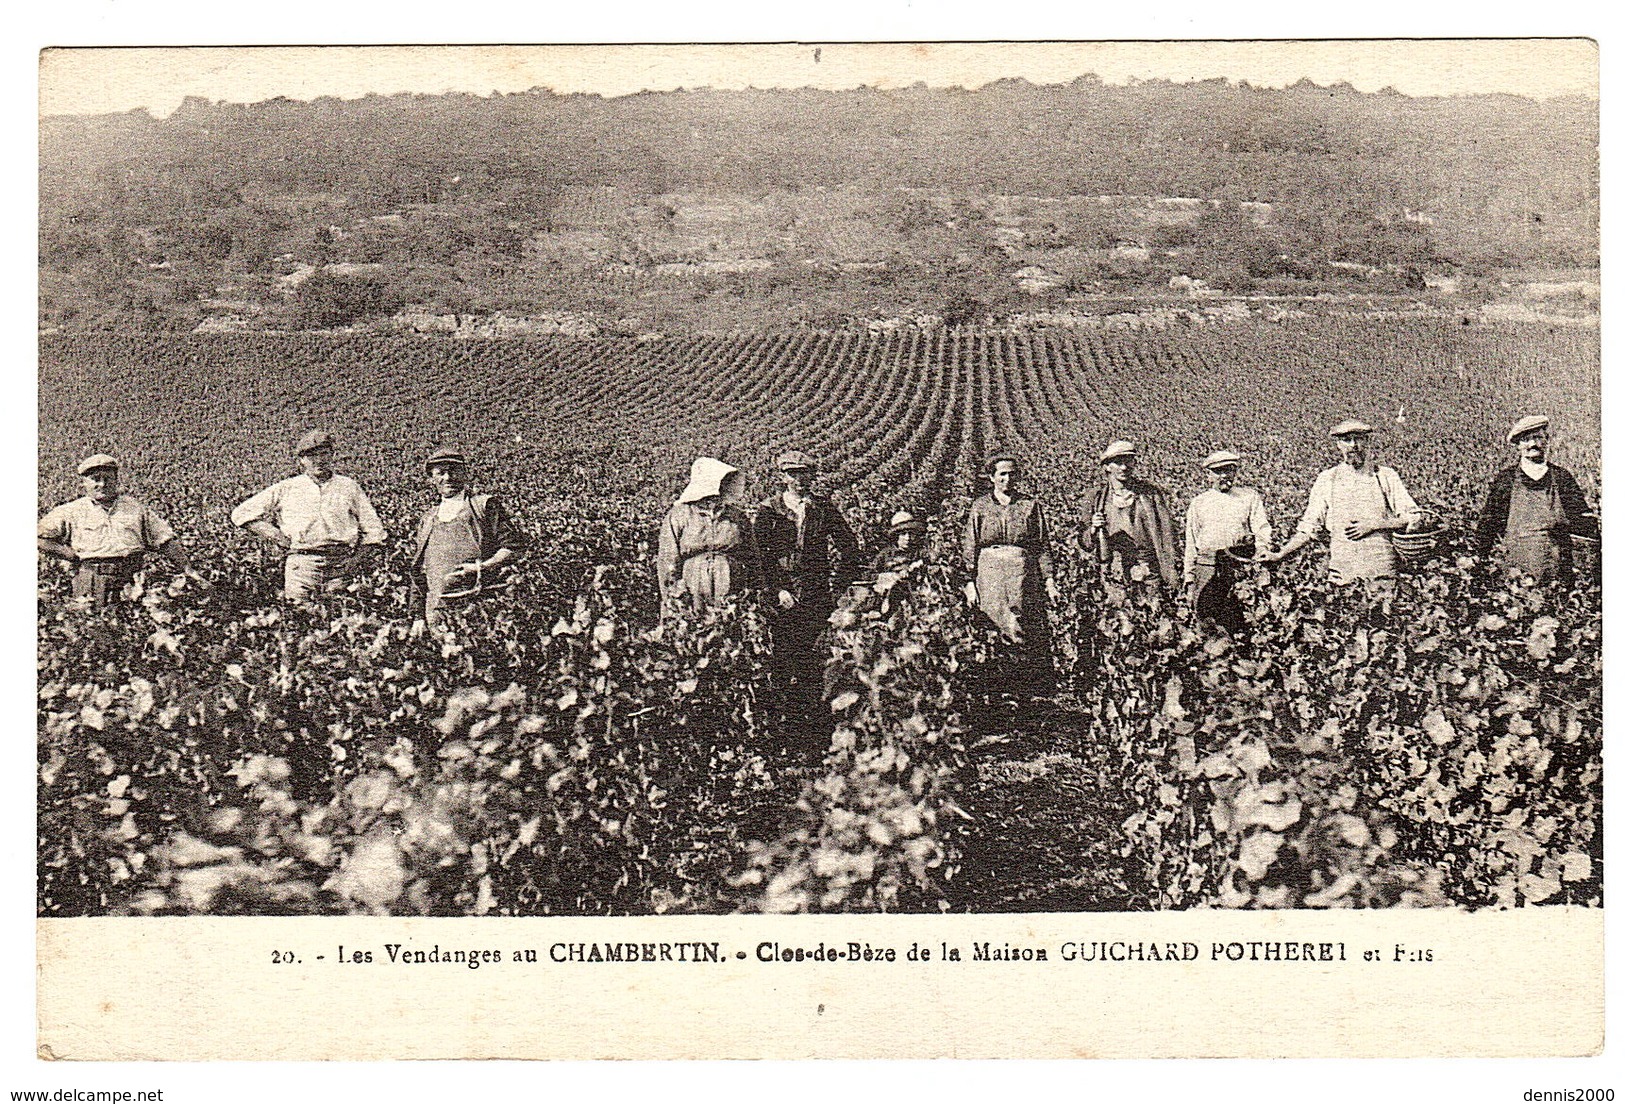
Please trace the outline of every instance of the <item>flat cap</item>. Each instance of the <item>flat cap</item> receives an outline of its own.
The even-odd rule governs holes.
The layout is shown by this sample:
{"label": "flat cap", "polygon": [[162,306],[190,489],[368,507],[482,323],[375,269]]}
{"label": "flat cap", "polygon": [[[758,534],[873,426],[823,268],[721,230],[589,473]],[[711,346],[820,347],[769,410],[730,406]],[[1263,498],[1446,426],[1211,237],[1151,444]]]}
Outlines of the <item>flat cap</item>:
{"label": "flat cap", "polygon": [[818,466],[816,460],[805,452],[793,450],[780,454],[776,461],[776,468],[780,471],[815,470]]}
{"label": "flat cap", "polygon": [[85,458],[78,466],[77,471],[80,476],[87,475],[93,471],[104,468],[112,468],[117,469],[119,465],[117,460],[113,456],[103,453],[97,453]]}
{"label": "flat cap", "polygon": [[900,510],[893,515],[890,522],[890,530],[894,533],[906,531],[922,532],[926,528],[925,523],[906,510]]}
{"label": "flat cap", "polygon": [[1136,455],[1136,449],[1134,443],[1124,440],[1117,440],[1110,443],[1101,454],[1099,462],[1103,464],[1111,460],[1123,457],[1132,457]]}
{"label": "flat cap", "polygon": [[295,455],[302,455],[323,448],[334,448],[334,438],[329,431],[322,429],[315,429],[306,433],[300,438],[295,447]]}
{"label": "flat cap", "polygon": [[1237,465],[1241,459],[1240,454],[1226,450],[1220,450],[1211,453],[1201,461],[1201,466],[1207,469],[1218,469]]}
{"label": "flat cap", "polygon": [[1515,443],[1521,436],[1539,429],[1545,429],[1549,424],[1549,418],[1545,416],[1525,416],[1517,421],[1508,432],[1506,439],[1508,443]]}
{"label": "flat cap", "polygon": [[1329,431],[1329,436],[1335,438],[1360,434],[1369,434],[1373,432],[1373,427],[1365,422],[1355,419],[1349,419],[1339,423]]}
{"label": "flat cap", "polygon": [[425,462],[425,469],[432,468],[438,464],[453,464],[467,467],[468,461],[466,455],[459,449],[448,447],[442,447],[429,456]]}
{"label": "flat cap", "polygon": [[993,472],[997,465],[1002,462],[1008,462],[1019,466],[1021,462],[1020,457],[1009,451],[995,451],[987,456],[984,461],[983,470],[989,473]]}

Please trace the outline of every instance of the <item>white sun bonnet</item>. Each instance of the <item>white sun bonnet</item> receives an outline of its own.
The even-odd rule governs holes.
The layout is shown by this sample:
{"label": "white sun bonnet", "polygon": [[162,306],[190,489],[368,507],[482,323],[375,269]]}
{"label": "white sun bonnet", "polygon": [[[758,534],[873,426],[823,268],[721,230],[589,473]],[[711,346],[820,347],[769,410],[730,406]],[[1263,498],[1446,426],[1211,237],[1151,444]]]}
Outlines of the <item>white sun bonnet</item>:
{"label": "white sun bonnet", "polygon": [[737,473],[738,469],[721,461],[708,457],[700,457],[692,463],[689,484],[679,497],[678,501],[684,503],[692,503],[721,493],[723,481],[730,475]]}

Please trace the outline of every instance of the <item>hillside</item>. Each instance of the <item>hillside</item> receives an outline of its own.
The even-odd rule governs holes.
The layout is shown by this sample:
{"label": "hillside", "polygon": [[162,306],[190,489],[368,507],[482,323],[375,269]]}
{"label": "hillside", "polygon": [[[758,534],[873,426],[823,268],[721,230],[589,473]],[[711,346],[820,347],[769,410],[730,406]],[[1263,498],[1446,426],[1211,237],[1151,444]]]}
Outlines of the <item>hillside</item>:
{"label": "hillside", "polygon": [[1587,268],[1597,263],[1597,115],[1595,102],[1489,96],[1427,100],[1301,83],[1280,91],[1216,82],[1110,86],[1086,78],[1061,87],[1006,81],[980,89],[684,91],[609,98],[543,92],[215,104],[193,99],[162,121],[145,114],[46,118],[41,125],[41,324],[50,327],[323,329],[360,323],[434,330],[620,331],[773,329],[925,315],[960,321],[1076,307],[1106,296],[1189,298],[1211,293],[1398,293],[1466,286],[1509,268]]}

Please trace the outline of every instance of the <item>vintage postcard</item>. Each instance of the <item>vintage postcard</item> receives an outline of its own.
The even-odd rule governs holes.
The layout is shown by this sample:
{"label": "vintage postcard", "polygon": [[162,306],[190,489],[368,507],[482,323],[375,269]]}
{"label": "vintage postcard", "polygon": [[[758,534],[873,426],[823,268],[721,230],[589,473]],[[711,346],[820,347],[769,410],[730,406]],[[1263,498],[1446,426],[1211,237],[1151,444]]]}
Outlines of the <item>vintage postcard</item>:
{"label": "vintage postcard", "polygon": [[1603,1048],[1601,401],[1598,46],[1584,39],[51,49],[39,56],[37,938],[39,1055],[55,1060],[1582,1057]]}

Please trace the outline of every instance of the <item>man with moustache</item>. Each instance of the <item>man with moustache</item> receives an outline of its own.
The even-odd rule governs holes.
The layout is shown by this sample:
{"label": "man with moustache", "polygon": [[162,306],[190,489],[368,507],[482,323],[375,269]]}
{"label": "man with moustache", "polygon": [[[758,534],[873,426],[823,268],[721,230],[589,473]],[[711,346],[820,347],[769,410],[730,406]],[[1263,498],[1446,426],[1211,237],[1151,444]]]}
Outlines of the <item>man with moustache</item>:
{"label": "man with moustache", "polygon": [[1278,551],[1259,558],[1262,563],[1283,560],[1327,532],[1330,544],[1329,579],[1341,586],[1359,581],[1380,581],[1391,587],[1399,562],[1390,533],[1416,525],[1423,515],[1394,469],[1373,462],[1368,449],[1372,426],[1353,418],[1338,424],[1329,432],[1343,457],[1340,463],[1321,472],[1312,487],[1307,506],[1292,538]]}
{"label": "man with moustache", "polygon": [[1147,570],[1147,580],[1175,592],[1179,583],[1179,563],[1175,547],[1175,529],[1168,491],[1140,478],[1137,473],[1137,448],[1131,441],[1119,440],[1111,442],[1100,455],[1100,465],[1106,477],[1094,492],[1091,530],[1096,556],[1109,572],[1114,564],[1122,578],[1132,578],[1133,567],[1140,566]]}
{"label": "man with moustache", "polygon": [[1548,461],[1549,419],[1544,416],[1525,416],[1512,426],[1505,439],[1517,452],[1519,462],[1500,471],[1492,482],[1479,521],[1476,539],[1477,553],[1487,564],[1500,543],[1503,566],[1531,577],[1537,582],[1565,585],[1573,579],[1573,537],[1597,539],[1599,531],[1596,515],[1590,511],[1581,488],[1570,471]]}
{"label": "man with moustache", "polygon": [[470,467],[467,455],[455,448],[440,448],[425,461],[425,469],[439,500],[421,516],[414,541],[411,574],[413,603],[429,627],[440,627],[442,607],[447,603],[470,600],[499,585],[499,573],[513,558],[528,547],[529,541],[516,526],[502,499],[492,494],[474,493],[470,487]]}

